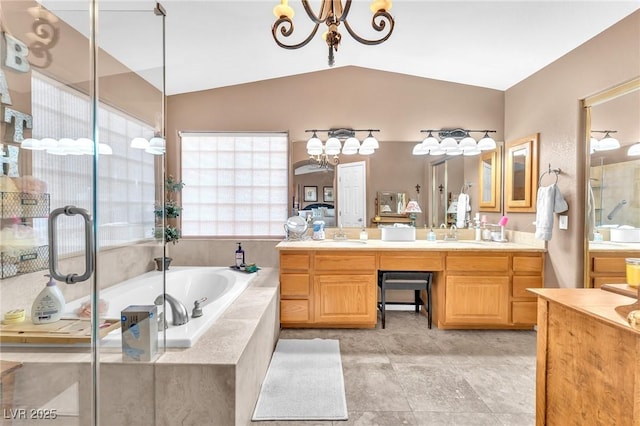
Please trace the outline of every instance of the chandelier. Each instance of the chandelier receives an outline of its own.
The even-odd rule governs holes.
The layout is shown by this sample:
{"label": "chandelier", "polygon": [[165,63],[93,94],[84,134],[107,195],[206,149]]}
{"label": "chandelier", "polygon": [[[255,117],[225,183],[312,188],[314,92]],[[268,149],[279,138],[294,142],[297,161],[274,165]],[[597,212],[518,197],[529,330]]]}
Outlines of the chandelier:
{"label": "chandelier", "polygon": [[[379,147],[379,143],[375,137],[373,137],[372,132],[379,132],[379,129],[352,129],[341,128],[324,130],[320,129],[304,130],[308,133],[312,133],[312,137],[307,142],[306,148],[312,163],[316,163],[320,167],[328,168],[331,165],[336,165],[340,163],[339,154],[348,155],[360,154],[361,155],[369,155],[374,153]],[[355,136],[356,132],[368,132],[368,136],[361,143]],[[328,140],[324,144],[316,134],[320,132],[326,132],[328,136]]]}
{"label": "chandelier", "polygon": [[[463,155],[467,156],[478,155],[483,151],[493,150],[497,146],[495,140],[489,136],[489,133],[495,133],[495,130],[477,130],[455,129],[428,129],[426,130],[421,130],[421,133],[428,133],[427,137],[413,148],[412,155],[431,155],[436,156],[445,154],[453,156],[456,155]],[[484,136],[477,142],[469,133],[484,133]],[[435,131],[440,139],[436,138],[433,134]]]}
{"label": "chandelier", "polygon": [[272,34],[275,41],[280,47],[287,49],[297,49],[307,45],[317,32],[320,24],[324,23],[328,27],[322,36],[328,47],[328,66],[334,66],[334,51],[337,52],[342,36],[338,29],[342,22],[346,30],[355,40],[362,44],[369,45],[381,44],[389,38],[394,28],[394,19],[388,12],[392,6],[391,0],[372,0],[370,8],[374,14],[371,23],[372,28],[378,32],[389,31],[379,39],[369,40],[361,37],[355,33],[347,20],[352,1],[346,0],[343,6],[342,0],[322,0],[318,15],[312,11],[308,0],[300,0],[308,17],[315,25],[310,34],[302,42],[295,44],[287,44],[277,38],[279,33],[282,37],[289,37],[294,31],[293,19],[294,11],[288,4],[288,0],[281,0],[280,4],[274,7],[273,13],[277,18],[272,28]]}

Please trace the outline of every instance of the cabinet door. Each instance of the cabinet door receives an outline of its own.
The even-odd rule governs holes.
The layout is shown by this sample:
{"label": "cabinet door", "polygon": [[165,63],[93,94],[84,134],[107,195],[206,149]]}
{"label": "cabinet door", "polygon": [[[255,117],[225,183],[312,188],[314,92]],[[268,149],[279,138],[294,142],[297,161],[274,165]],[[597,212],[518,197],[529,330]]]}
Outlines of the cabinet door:
{"label": "cabinet door", "polygon": [[375,324],[377,319],[377,309],[376,304],[377,288],[375,275],[316,275],[314,285],[315,323],[349,324]]}
{"label": "cabinet door", "polygon": [[453,324],[507,324],[509,320],[509,278],[496,276],[446,276],[445,322]]}

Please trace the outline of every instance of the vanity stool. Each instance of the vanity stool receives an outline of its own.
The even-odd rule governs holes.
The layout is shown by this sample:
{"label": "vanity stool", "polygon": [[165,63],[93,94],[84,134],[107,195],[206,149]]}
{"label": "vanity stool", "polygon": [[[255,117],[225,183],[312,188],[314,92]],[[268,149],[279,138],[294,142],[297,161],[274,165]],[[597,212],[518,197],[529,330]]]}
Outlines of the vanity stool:
{"label": "vanity stool", "polygon": [[[432,272],[398,271],[383,271],[379,273],[378,285],[381,291],[381,302],[377,305],[381,311],[382,328],[385,329],[385,307],[387,304],[408,305],[415,305],[415,312],[418,313],[421,305],[425,305],[427,310],[428,328],[431,329],[432,325],[432,301],[431,296]],[[415,290],[415,298],[414,302],[386,302],[385,294],[386,290]],[[426,290],[427,296],[427,305],[423,302],[420,296],[421,290]]]}

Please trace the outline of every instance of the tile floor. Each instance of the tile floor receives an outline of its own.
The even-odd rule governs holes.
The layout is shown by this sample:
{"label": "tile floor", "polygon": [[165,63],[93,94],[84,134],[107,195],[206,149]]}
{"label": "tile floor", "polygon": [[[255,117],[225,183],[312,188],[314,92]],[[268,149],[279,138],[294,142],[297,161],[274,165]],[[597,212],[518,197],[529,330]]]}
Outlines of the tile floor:
{"label": "tile floor", "polygon": [[501,425],[526,426],[535,424],[535,375],[536,333],[532,331],[490,330],[440,330],[435,327],[428,329],[426,317],[409,311],[387,311],[386,329],[377,328],[368,330],[312,329],[282,330],[280,338],[321,338],[340,339],[349,421],[301,422],[254,422],[251,426],[372,425],[388,426],[407,425],[445,425],[478,426]]}

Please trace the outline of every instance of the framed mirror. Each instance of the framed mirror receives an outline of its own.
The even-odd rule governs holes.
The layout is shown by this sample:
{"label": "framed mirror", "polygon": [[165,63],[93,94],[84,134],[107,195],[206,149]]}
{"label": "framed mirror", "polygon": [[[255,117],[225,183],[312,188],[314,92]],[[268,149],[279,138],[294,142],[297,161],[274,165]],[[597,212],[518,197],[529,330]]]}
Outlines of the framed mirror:
{"label": "framed mirror", "polygon": [[535,200],[538,184],[538,142],[539,134],[535,134],[506,143],[505,188],[506,212],[535,212],[536,208],[535,204]]}
{"label": "framed mirror", "polygon": [[390,192],[382,191],[377,193],[378,205],[378,216],[383,217],[402,217],[406,216],[403,212],[408,201],[407,193],[401,192]]}
{"label": "framed mirror", "polygon": [[479,210],[485,212],[499,212],[501,209],[501,184],[501,175],[502,161],[501,148],[491,151],[482,152],[479,158]]}

